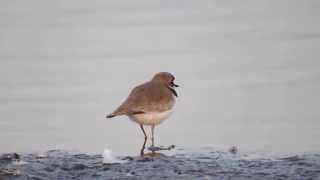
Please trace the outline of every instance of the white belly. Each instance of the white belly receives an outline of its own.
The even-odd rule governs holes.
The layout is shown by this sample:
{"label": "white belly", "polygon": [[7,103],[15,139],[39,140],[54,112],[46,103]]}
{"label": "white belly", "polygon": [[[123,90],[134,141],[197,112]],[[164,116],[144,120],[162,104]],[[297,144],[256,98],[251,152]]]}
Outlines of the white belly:
{"label": "white belly", "polygon": [[168,110],[170,111],[158,112],[151,112],[140,114],[133,115],[129,116],[130,119],[140,124],[145,125],[157,125],[164,121],[166,119],[171,115],[172,111],[173,110]]}

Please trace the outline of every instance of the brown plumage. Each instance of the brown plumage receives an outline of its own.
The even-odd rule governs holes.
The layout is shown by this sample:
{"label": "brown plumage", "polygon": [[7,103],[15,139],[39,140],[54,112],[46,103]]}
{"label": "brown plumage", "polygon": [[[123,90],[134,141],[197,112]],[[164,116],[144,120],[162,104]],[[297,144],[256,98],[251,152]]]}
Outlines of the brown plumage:
{"label": "brown plumage", "polygon": [[116,116],[123,115],[131,115],[149,112],[162,112],[167,111],[173,108],[175,101],[175,96],[178,96],[173,88],[178,86],[174,84],[174,76],[169,73],[162,72],[157,74],[153,77],[151,81],[145,83],[138,86],[133,89],[127,98],[114,112],[107,116],[109,118]]}
{"label": "brown plumage", "polygon": [[127,115],[130,119],[139,124],[141,129],[145,136],[145,141],[142,149],[140,154],[143,154],[145,145],[147,138],[146,134],[144,130],[143,125],[147,125],[151,126],[152,134],[152,148],[154,145],[154,130],[155,126],[159,124],[164,120],[169,117],[172,111],[173,107],[175,103],[175,96],[178,97],[177,92],[173,89],[179,86],[174,83],[175,77],[171,74],[167,72],[160,72],[155,75],[151,80],[134,88],[129,95],[125,101],[112,113],[105,117],[110,118],[121,115]]}

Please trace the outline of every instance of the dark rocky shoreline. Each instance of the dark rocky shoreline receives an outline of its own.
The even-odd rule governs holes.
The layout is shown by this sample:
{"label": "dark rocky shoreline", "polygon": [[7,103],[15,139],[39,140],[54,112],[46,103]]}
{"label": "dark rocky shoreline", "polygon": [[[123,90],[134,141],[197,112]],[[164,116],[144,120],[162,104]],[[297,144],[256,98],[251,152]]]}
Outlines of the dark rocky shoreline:
{"label": "dark rocky shoreline", "polygon": [[121,179],[125,180],[144,179],[300,179],[320,179],[320,155],[316,154],[312,154],[300,155],[274,159],[246,159],[238,157],[238,155],[233,155],[228,152],[222,152],[214,151],[202,153],[167,155],[159,154],[155,156],[133,157],[125,157],[121,158],[126,163],[102,163],[102,155],[73,154],[66,152],[54,150],[47,152],[45,156],[41,156],[34,154],[4,154],[0,156],[0,180],[20,180],[31,179],[35,180],[50,179],[81,179],[85,180],[92,179]]}

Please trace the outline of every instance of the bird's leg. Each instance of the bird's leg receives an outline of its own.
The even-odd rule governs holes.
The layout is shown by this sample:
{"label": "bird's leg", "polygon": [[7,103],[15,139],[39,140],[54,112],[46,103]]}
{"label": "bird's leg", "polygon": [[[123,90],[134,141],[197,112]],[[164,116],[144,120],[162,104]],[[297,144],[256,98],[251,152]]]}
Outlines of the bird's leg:
{"label": "bird's leg", "polygon": [[154,147],[154,133],[155,125],[153,125],[151,126],[152,138],[152,147]]}
{"label": "bird's leg", "polygon": [[176,147],[173,145],[172,145],[168,147],[164,147],[162,146],[158,147],[154,146],[154,133],[155,125],[152,125],[151,128],[152,138],[151,136],[152,140],[152,144],[150,148],[149,146],[148,150],[152,151],[152,153],[155,153],[157,151],[166,150],[170,150]]}
{"label": "bird's leg", "polygon": [[145,147],[147,139],[146,137],[144,140],[144,142],[140,151],[140,155],[143,156],[144,154]]}
{"label": "bird's leg", "polygon": [[154,133],[155,125],[152,125],[151,128],[151,132],[152,134],[151,139],[152,141],[151,148],[148,149],[151,150],[153,154],[154,153],[156,152],[152,149],[155,147],[154,144]]}
{"label": "bird's leg", "polygon": [[140,127],[144,135],[144,142],[141,149],[140,154],[142,157],[144,155],[144,151],[147,140],[147,136],[145,131],[143,125],[140,124]]}

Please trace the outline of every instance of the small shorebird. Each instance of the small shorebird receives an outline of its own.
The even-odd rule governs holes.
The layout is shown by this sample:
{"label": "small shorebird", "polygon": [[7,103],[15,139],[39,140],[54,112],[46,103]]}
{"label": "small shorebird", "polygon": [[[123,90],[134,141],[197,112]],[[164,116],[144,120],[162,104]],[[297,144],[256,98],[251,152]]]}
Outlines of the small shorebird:
{"label": "small shorebird", "polygon": [[144,129],[144,125],[151,126],[152,138],[151,136],[152,142],[151,149],[154,148],[154,130],[156,125],[158,125],[166,119],[167,119],[172,112],[175,101],[175,97],[178,97],[177,93],[174,88],[179,86],[174,83],[175,77],[171,74],[167,72],[160,72],[155,75],[151,80],[134,88],[131,92],[126,100],[112,113],[105,117],[110,118],[121,115],[126,115],[133,121],[139,124],[145,138],[143,146],[141,150],[141,155],[143,155],[145,146],[147,139],[146,133]]}

